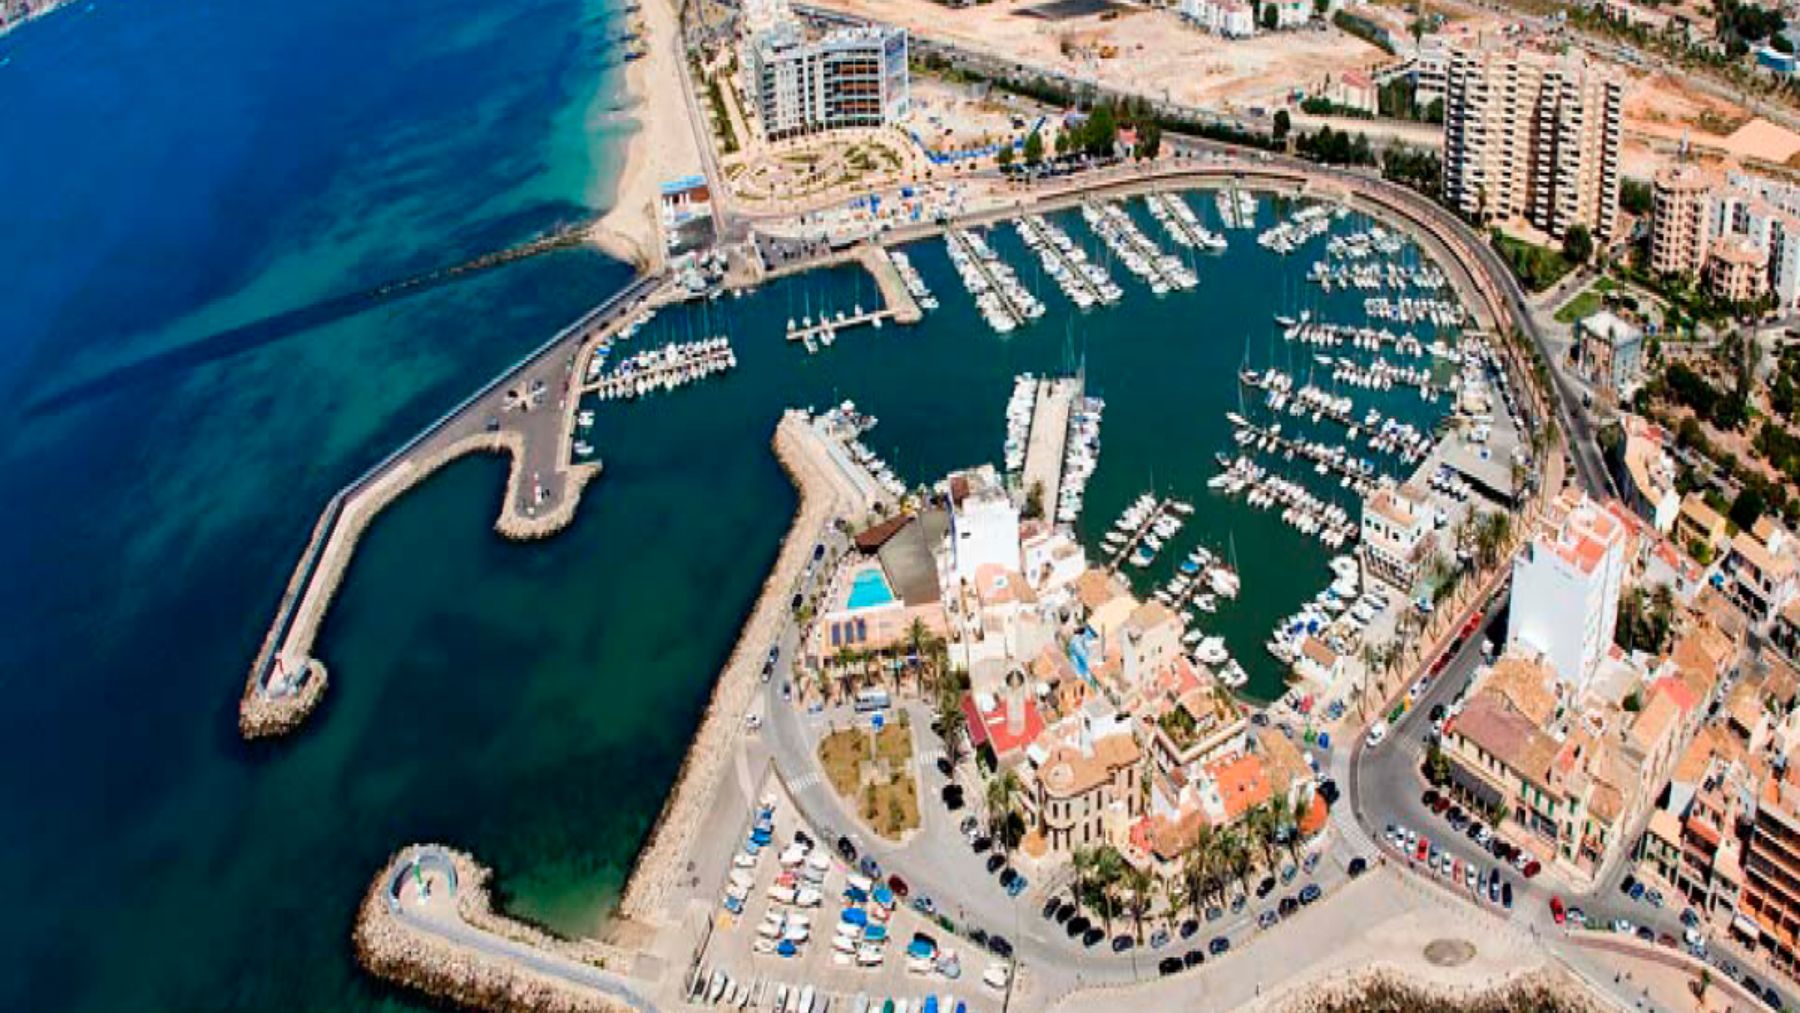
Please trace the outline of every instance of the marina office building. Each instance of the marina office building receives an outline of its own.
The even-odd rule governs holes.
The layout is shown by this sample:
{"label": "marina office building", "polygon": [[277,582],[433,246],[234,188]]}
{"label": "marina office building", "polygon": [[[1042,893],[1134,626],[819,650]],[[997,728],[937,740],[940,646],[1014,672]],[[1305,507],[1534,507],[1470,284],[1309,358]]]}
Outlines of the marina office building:
{"label": "marina office building", "polygon": [[1522,219],[1558,240],[1577,224],[1587,226],[1599,240],[1613,236],[1619,210],[1622,88],[1618,79],[1585,62],[1578,53],[1551,54],[1520,48],[1477,45],[1452,50],[1446,77],[1444,179],[1446,201],[1467,217],[1482,223]]}
{"label": "marina office building", "polygon": [[908,38],[904,29],[885,26],[866,26],[835,29],[817,38],[808,39],[797,21],[785,18],[752,36],[746,48],[747,86],[764,140],[773,141],[832,129],[886,126],[909,109]]}

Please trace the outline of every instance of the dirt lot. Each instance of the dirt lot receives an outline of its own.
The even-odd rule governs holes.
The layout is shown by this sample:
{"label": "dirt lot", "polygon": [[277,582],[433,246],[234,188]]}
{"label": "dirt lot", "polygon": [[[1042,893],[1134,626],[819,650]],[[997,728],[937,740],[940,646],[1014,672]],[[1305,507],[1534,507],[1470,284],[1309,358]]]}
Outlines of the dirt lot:
{"label": "dirt lot", "polygon": [[972,8],[948,9],[933,0],[820,0],[818,5],[901,26],[912,32],[1025,63],[1094,78],[1107,85],[1188,103],[1240,108],[1271,104],[1294,89],[1318,87],[1326,76],[1377,65],[1387,57],[1379,49],[1335,30],[1302,30],[1261,35],[1253,39],[1233,41],[1212,37],[1184,23],[1173,10],[1125,9],[1109,21],[1099,14],[1052,20],[1023,13],[1036,0],[1007,0]]}

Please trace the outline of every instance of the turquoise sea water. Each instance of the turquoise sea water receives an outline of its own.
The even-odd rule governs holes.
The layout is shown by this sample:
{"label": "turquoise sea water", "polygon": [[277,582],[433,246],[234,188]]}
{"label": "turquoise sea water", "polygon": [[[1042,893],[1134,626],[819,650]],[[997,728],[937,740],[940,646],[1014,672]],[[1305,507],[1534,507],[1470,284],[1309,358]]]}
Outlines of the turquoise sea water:
{"label": "turquoise sea water", "polygon": [[[1242,362],[1306,362],[1271,336],[1270,310],[1305,303],[1348,313],[1360,297],[1321,299],[1294,280],[1309,258],[1279,259],[1236,232],[1228,256],[1200,259],[1201,289],[1157,300],[1117,267],[1125,304],[1076,315],[1044,279],[1047,318],[1004,339],[983,326],[936,241],[917,245],[914,260],[944,303],[921,327],[852,331],[815,358],[782,341],[785,319],[876,300],[859,271],[822,272],[658,317],[639,343],[730,333],[742,364],[736,373],[642,403],[602,405],[593,439],[607,463],[566,532],[529,546],[503,542],[491,531],[505,477],[500,459],[459,462],[403,499],[370,527],[322,633],[319,650],[334,674],[327,700],[300,736],[248,748],[234,734],[242,678],[317,511],[334,489],[627,277],[620,266],[583,252],[543,257],[360,311],[338,297],[513,242],[605,205],[619,131],[616,8],[587,0],[400,0],[391,4],[103,2],[50,17],[0,42],[0,191],[10,203],[0,242],[0,384],[8,417],[0,434],[0,691],[0,890],[16,913],[0,930],[0,1009],[356,1009],[410,1004],[359,978],[348,957],[349,918],[372,874],[394,847],[427,839],[465,847],[496,867],[513,909],[571,932],[599,925],[666,792],[719,665],[775,554],[795,500],[767,445],[780,409],[853,399],[883,420],[866,440],[914,483],[1000,456],[1012,376],[1085,362],[1093,391],[1107,398],[1102,461],[1081,527],[1092,545],[1122,507],[1150,484],[1200,505],[1187,536],[1238,552],[1245,595],[1217,618],[1265,695],[1279,683],[1259,645],[1271,622],[1324,583],[1323,551],[1272,518],[1205,493]],[[1032,278],[1023,245],[1002,229],[993,243]],[[1414,396],[1398,392],[1357,399],[1398,412]]]}

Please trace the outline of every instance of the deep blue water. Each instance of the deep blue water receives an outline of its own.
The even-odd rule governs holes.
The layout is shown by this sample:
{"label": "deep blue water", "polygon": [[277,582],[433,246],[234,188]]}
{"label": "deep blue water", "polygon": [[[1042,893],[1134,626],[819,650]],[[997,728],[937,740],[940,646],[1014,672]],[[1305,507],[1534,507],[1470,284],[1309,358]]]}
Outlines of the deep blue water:
{"label": "deep blue water", "polygon": [[[1280,679],[1258,647],[1271,622],[1326,582],[1323,551],[1274,519],[1205,491],[1243,359],[1306,366],[1307,356],[1270,338],[1269,311],[1302,303],[1348,313],[1355,297],[1316,298],[1296,281],[1309,257],[1281,260],[1236,232],[1229,255],[1200,259],[1200,290],[1157,300],[1117,267],[1125,304],[1078,314],[1041,278],[1049,316],[1005,339],[984,328],[936,241],[917,245],[914,258],[945,304],[919,327],[856,331],[810,359],[781,339],[785,318],[876,298],[859,271],[822,272],[657,318],[642,342],[730,334],[742,367],[691,391],[602,409],[594,437],[607,465],[566,532],[530,546],[504,543],[491,530],[505,476],[500,460],[459,462],[403,499],[371,525],[319,638],[334,683],[301,735],[254,749],[237,741],[234,710],[245,672],[316,513],[334,489],[627,278],[622,266],[580,251],[537,258],[355,313],[342,300],[370,287],[514,242],[606,206],[620,131],[613,0],[102,3],[44,19],[0,43],[0,190],[9,206],[0,231],[0,476],[0,892],[15,913],[0,928],[0,1009],[354,1009],[407,1004],[355,974],[347,946],[353,907],[388,853],[415,840],[450,842],[493,864],[515,910],[573,932],[600,924],[673,778],[696,717],[788,523],[794,494],[766,447],[781,408],[855,399],[883,420],[868,440],[914,483],[999,457],[1012,375],[1086,362],[1093,388],[1108,399],[1102,460],[1081,526],[1091,540],[1148,485],[1200,504],[1185,539],[1238,550],[1245,595],[1216,618],[1266,696]],[[997,231],[994,246],[1035,278],[1011,230]],[[1365,402],[1414,412],[1397,394]],[[1090,245],[1078,215],[1060,221]]]}
{"label": "deep blue water", "polygon": [[[625,120],[618,115],[617,14],[594,0],[398,0],[394,2],[102,2],[73,6],[0,40],[0,278],[0,476],[0,824],[0,891],[15,914],[0,930],[0,1009],[348,1008],[376,998],[345,959],[347,919],[373,867],[409,833],[450,836],[493,796],[465,790],[466,809],[424,821],[390,794],[430,780],[429,753],[411,770],[356,764],[357,743],[322,738],[253,751],[236,742],[232,723],[237,689],[300,544],[330,491],[626,278],[623,267],[586,252],[543,257],[359,312],[332,311],[331,299],[520,240],[603,206]],[[464,532],[485,536],[485,505]]]}

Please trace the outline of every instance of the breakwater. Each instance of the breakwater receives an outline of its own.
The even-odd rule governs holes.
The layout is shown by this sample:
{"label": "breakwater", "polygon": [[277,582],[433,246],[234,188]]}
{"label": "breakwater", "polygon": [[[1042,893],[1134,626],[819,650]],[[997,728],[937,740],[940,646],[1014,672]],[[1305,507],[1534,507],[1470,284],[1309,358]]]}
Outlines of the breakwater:
{"label": "breakwater", "polygon": [[[573,396],[572,351],[621,326],[665,281],[661,275],[643,276],[563,330],[430,425],[332,497],[316,523],[248,675],[239,708],[239,732],[248,739],[276,736],[296,729],[316,708],[330,679],[325,665],[311,654],[319,627],[367,525],[392,501],[447,464],[472,452],[502,452],[511,457],[507,490],[495,527],[502,536],[517,539],[541,538],[561,529],[572,517],[584,486],[601,471],[600,461],[569,464],[566,451],[578,399]],[[547,401],[552,385],[563,395],[556,407],[532,406],[534,400]]]}
{"label": "breakwater", "polygon": [[370,975],[420,994],[464,1007],[506,1013],[547,1010],[556,1013],[608,1013],[651,1008],[624,979],[608,969],[624,965],[630,956],[597,941],[566,939],[498,914],[493,903],[490,871],[465,854],[439,845],[410,847],[396,855],[371,882],[358,909],[352,939],[356,961]]}
{"label": "breakwater", "polygon": [[684,758],[676,783],[633,867],[619,909],[623,916],[649,924],[662,923],[661,911],[685,869],[685,860],[743,732],[742,714],[748,709],[759,683],[758,672],[766,646],[774,640],[787,616],[788,596],[800,576],[813,545],[835,519],[860,520],[873,504],[849,482],[832,458],[824,438],[802,413],[789,411],[778,423],[773,441],[774,453],[798,491],[799,500],[790,528],[720,677],[716,680],[709,704]]}

